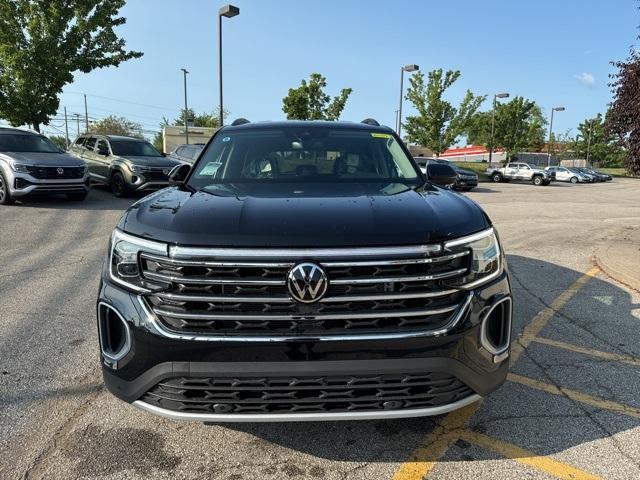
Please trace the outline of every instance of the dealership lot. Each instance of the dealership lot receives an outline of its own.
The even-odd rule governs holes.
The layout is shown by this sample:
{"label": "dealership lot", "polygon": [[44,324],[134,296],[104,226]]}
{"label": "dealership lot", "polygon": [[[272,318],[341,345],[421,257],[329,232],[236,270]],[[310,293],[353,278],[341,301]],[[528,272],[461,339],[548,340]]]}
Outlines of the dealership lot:
{"label": "dealership lot", "polygon": [[112,227],[132,199],[116,199],[104,190],[94,189],[84,203],[45,199],[0,210],[0,478],[279,478],[352,479],[486,478],[640,478],[640,294],[612,280],[595,267],[592,257],[601,245],[614,242],[625,228],[640,224],[640,180],[618,179],[611,183],[588,185],[555,184],[541,188],[520,184],[483,184],[469,195],[486,209],[497,227],[508,254],[515,300],[515,331],[512,374],[504,386],[480,404],[439,418],[337,423],[208,425],[172,422],[146,414],[113,398],[102,386],[98,360],[94,306],[101,263]]}

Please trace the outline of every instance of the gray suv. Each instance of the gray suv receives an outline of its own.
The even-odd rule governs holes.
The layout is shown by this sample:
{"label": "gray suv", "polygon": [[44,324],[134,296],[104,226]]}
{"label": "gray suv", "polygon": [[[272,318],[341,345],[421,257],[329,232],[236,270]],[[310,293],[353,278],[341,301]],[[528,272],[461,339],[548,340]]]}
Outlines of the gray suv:
{"label": "gray suv", "polygon": [[126,196],[131,193],[162,188],[169,185],[169,174],[172,168],[181,163],[166,158],[148,142],[142,139],[121,136],[107,135],[82,135],[71,145],[70,152],[82,159],[87,163],[92,180],[110,186],[112,193],[118,197]]}
{"label": "gray suv", "polygon": [[69,199],[79,201],[85,199],[90,189],[89,175],[84,161],[66,153],[55,145],[46,137],[34,132],[12,128],[0,128],[0,204],[7,205],[19,199],[40,194],[65,194]]}
{"label": "gray suv", "polygon": [[175,160],[181,163],[193,165],[198,158],[205,146],[204,142],[199,144],[186,144],[180,145],[172,152],[168,156],[169,159]]}

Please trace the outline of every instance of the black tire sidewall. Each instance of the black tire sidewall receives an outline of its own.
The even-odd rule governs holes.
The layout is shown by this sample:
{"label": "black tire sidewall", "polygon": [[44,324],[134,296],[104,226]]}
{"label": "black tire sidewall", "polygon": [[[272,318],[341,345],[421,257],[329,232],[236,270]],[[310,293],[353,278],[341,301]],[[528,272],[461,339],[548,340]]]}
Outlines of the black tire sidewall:
{"label": "black tire sidewall", "polygon": [[[125,179],[121,172],[114,172],[111,178],[111,191],[114,196],[119,197],[125,197],[127,194],[127,188]],[[120,189],[117,189],[116,184],[120,183],[121,187]]]}
{"label": "black tire sidewall", "polygon": [[498,183],[502,182],[502,175],[498,174],[494,174],[493,176],[492,174],[492,179],[494,183]]}
{"label": "black tire sidewall", "polygon": [[541,186],[543,183],[543,179],[539,176],[534,176],[533,181],[532,179],[533,184],[537,186]]}
{"label": "black tire sidewall", "polygon": [[570,183],[574,184],[578,183],[578,181],[577,177],[571,177],[570,182]]}
{"label": "black tire sidewall", "polygon": [[3,172],[1,170],[0,173],[0,180],[4,194],[3,198],[0,202],[1,205],[10,205],[14,203],[14,200],[11,195],[9,191],[9,188],[5,177]]}

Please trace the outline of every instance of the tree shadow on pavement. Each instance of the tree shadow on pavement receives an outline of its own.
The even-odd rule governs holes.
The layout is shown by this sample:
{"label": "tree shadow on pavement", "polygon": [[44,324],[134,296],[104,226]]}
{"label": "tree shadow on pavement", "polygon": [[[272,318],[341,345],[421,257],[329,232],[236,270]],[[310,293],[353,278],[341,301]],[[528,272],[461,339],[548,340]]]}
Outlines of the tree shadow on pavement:
{"label": "tree shadow on pavement", "polygon": [[[469,422],[467,428],[542,455],[564,452],[588,444],[640,426],[640,418],[581,403],[565,396],[548,393],[508,380],[501,388],[483,400],[478,411]],[[223,424],[223,428],[248,433],[262,440],[303,453],[330,460],[358,462],[402,462],[408,460],[412,452],[424,442],[425,436],[437,426],[441,417],[414,419],[309,423]],[[589,280],[549,321],[539,336],[587,348],[640,358],[640,304],[636,303],[628,292],[601,277]],[[511,371],[549,385],[555,385],[583,392],[588,395],[640,409],[640,366],[608,361],[568,350],[533,342]],[[508,260],[511,268],[515,310],[514,339],[540,311],[545,309],[585,273],[543,261],[519,256],[510,256]],[[618,450],[610,458],[627,458],[627,454]],[[465,442],[460,440],[455,448],[464,448]],[[423,461],[438,459],[422,457]]]}

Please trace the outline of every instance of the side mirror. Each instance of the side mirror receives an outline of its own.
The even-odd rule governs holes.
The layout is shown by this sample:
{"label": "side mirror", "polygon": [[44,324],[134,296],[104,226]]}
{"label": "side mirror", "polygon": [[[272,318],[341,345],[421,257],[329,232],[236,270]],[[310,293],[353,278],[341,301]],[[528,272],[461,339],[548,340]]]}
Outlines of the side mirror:
{"label": "side mirror", "polygon": [[189,174],[191,170],[191,166],[186,164],[181,164],[176,166],[171,170],[169,174],[169,178],[170,184],[175,185],[179,185],[184,183]]}
{"label": "side mirror", "polygon": [[457,177],[456,173],[450,166],[441,164],[434,163],[430,163],[427,167],[426,172],[427,179],[432,183],[439,186],[446,187],[453,185],[456,181]]}

